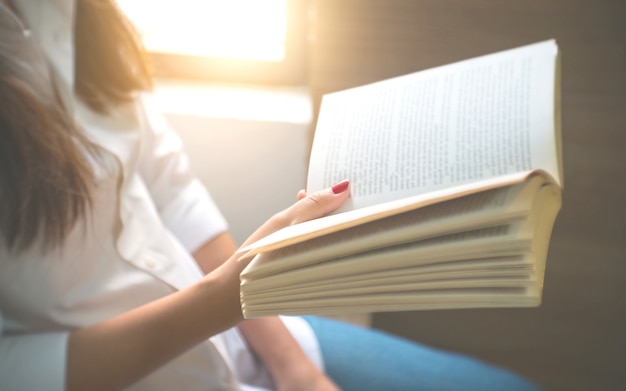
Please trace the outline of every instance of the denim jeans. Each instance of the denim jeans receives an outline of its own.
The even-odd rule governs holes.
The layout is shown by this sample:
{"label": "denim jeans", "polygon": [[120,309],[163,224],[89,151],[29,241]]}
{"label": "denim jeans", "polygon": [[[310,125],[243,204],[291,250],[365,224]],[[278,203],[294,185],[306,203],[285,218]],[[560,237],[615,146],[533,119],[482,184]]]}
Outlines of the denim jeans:
{"label": "denim jeans", "polygon": [[319,342],[326,372],[343,391],[445,390],[482,391],[539,391],[536,386],[508,371],[472,358],[431,348],[379,331],[319,317],[308,316],[304,318],[311,326]]}

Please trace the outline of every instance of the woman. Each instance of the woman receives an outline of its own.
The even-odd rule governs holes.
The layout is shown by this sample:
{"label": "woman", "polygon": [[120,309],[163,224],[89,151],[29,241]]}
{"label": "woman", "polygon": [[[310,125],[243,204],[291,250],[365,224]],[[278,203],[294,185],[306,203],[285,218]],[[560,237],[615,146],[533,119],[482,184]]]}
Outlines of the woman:
{"label": "woman", "polygon": [[[206,190],[192,174],[179,138],[165,124],[143,92],[150,89],[150,80],[137,39],[111,0],[0,0],[0,198],[0,390],[243,390],[430,389],[534,389],[531,385],[511,374],[470,359],[437,352],[384,335],[317,318],[266,318],[243,321],[239,305],[239,274],[246,263],[240,262],[225,222]],[[341,205],[350,194],[347,181],[313,195],[299,194],[296,204],[272,217],[246,241],[254,240],[287,225],[323,216]]]}

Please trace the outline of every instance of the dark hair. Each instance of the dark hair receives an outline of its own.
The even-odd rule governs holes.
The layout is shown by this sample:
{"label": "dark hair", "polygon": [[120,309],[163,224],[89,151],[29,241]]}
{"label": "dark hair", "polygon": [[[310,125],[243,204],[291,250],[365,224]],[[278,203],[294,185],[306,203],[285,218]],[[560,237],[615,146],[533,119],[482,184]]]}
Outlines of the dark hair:
{"label": "dark hair", "polygon": [[150,73],[139,36],[133,25],[123,14],[114,0],[77,0],[74,34],[75,48],[75,90],[78,96],[94,110],[100,112],[105,112],[112,106],[132,100],[135,91],[152,89]]}
{"label": "dark hair", "polygon": [[[53,85],[35,85],[20,69],[20,62],[31,60],[19,57],[24,54],[23,48],[11,49],[10,45],[4,45],[0,51],[0,234],[8,248],[20,251],[33,244],[36,238],[41,238],[45,246],[50,247],[60,244],[80,217],[85,214],[90,202],[94,184],[93,170],[88,158],[96,149],[67,114],[54,94]],[[112,0],[77,0],[75,31],[75,93],[93,110],[101,112],[133,99],[134,92],[151,88],[150,76],[137,35]],[[5,17],[2,23],[12,22]]]}
{"label": "dark hair", "polygon": [[90,190],[93,179],[92,171],[79,147],[88,144],[63,111],[48,106],[42,102],[24,82],[14,77],[2,75],[0,79],[0,180],[0,221],[2,234],[9,247],[23,249],[28,246],[41,234],[47,245],[59,244],[76,220],[83,214],[90,197]]}

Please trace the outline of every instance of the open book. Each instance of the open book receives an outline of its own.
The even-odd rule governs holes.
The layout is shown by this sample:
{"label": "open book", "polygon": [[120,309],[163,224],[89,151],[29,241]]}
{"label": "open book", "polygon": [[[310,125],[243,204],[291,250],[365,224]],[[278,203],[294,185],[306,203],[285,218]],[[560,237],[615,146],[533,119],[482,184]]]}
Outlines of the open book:
{"label": "open book", "polygon": [[283,314],[338,314],[427,309],[538,306],[541,301],[545,266],[553,225],[561,205],[562,180],[559,84],[559,57],[556,42],[550,40],[325,95],[322,100],[309,165],[307,192],[323,189],[346,178],[351,181],[351,198],[333,215],[285,228],[242,249],[242,257],[254,257],[241,275],[241,302],[245,318]]}

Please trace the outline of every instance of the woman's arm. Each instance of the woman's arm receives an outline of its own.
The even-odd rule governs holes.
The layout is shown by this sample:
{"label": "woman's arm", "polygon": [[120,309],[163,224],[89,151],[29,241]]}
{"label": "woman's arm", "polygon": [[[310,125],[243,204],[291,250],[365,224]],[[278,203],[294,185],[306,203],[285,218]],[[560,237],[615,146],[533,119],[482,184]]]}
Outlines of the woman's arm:
{"label": "woman's arm", "polygon": [[240,323],[238,327],[252,348],[263,361],[271,373],[276,385],[276,389],[280,391],[296,390],[301,391],[309,390],[322,391],[335,391],[340,390],[308,357],[280,319],[276,317],[249,319]]}
{"label": "woman's arm", "polygon": [[239,295],[238,280],[242,265],[237,262],[226,262],[223,266],[217,269],[195,285],[101,323],[74,331],[69,335],[66,386],[67,391],[80,390],[118,390],[133,383],[207,338],[237,324],[242,318],[239,306]]}
{"label": "woman's arm", "polygon": [[[213,269],[198,283],[190,287],[106,321],[74,331],[69,337],[68,348],[66,389],[70,391],[77,390],[117,390],[133,383],[207,338],[233,326],[242,320],[239,297],[239,275],[246,264],[231,256],[227,261]],[[276,230],[291,224],[320,217],[339,207],[348,196],[348,192],[336,193],[328,189],[311,195],[271,218],[252,235],[250,240],[256,240]]]}
{"label": "woman's arm", "polygon": [[[276,317],[269,317],[245,320],[238,325],[240,331],[250,346],[266,365],[272,375],[278,390],[337,390],[336,386],[311,362],[292,335],[280,319]],[[194,257],[207,274],[221,265],[236,249],[235,242],[228,233],[224,233],[209,241],[200,248],[194,252]]]}
{"label": "woman's arm", "polygon": [[[270,371],[279,390],[337,390],[336,386],[310,361],[297,342],[279,318],[265,318],[251,319],[240,323],[238,327],[250,346],[263,361]],[[276,216],[280,225],[285,226],[311,219],[307,211],[326,204],[322,197],[338,197],[343,200],[348,194],[348,182],[341,182],[330,189],[307,198],[305,192],[300,192],[297,196],[298,202],[289,209]],[[194,257],[205,273],[210,273],[217,268],[236,251],[237,247],[230,234],[224,233],[207,242],[193,253]],[[243,245],[247,244],[268,234],[266,225],[257,230]],[[327,208],[322,214],[330,212]]]}

